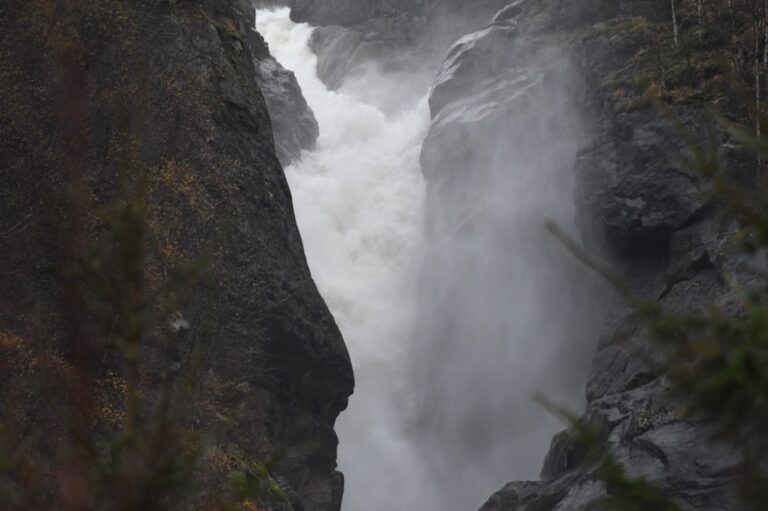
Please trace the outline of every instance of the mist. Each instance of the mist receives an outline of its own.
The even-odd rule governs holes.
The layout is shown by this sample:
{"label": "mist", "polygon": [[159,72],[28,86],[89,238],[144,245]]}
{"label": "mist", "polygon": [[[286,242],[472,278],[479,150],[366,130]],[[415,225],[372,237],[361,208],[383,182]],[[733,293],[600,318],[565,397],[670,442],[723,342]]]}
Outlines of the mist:
{"label": "mist", "polygon": [[[537,394],[575,412],[584,408],[584,387],[600,322],[600,312],[596,305],[597,283],[544,227],[549,220],[576,237],[572,169],[576,155],[590,129],[572,100],[575,74],[565,58],[556,66],[533,61],[512,69],[501,81],[488,88],[500,98],[488,99],[484,90],[474,100],[449,102],[438,112],[429,138],[425,143],[423,160],[429,183],[425,209],[427,213],[416,330],[413,337],[410,376],[416,399],[416,418],[410,431],[442,499],[439,510],[478,509],[483,500],[510,480],[537,480],[551,439],[564,426],[534,398]],[[448,64],[436,81],[438,87],[453,71]],[[491,104],[495,113],[484,114]]]}
{"label": "mist", "polygon": [[392,494],[400,494],[406,507],[423,493],[421,462],[404,430],[410,395],[407,360],[416,311],[414,282],[417,275],[423,228],[424,181],[419,164],[421,145],[430,123],[426,91],[388,89],[391,79],[378,76],[376,65],[371,65],[365,78],[361,73],[338,91],[329,91],[316,76],[316,59],[308,47],[312,28],[290,22],[287,9],[258,12],[256,24],[279,62],[295,72],[304,93],[317,118],[321,133],[315,151],[305,152],[299,164],[285,168],[311,272],[344,335],[356,374],[356,389],[348,410],[341,415],[336,427],[340,439],[339,462],[346,479],[344,509],[392,509]]}
{"label": "mist", "polygon": [[[277,59],[295,74],[321,128],[317,147],[286,170],[310,269],[346,340],[356,373],[357,389],[337,424],[340,469],[346,476],[344,511],[424,510],[465,511],[478,508],[487,497],[507,481],[537,479],[552,436],[564,426],[533,399],[538,393],[577,412],[583,407],[584,386],[601,317],[594,298],[599,291],[585,269],[543,228],[548,219],[574,233],[572,166],[590,128],[571,101],[574,75],[567,63],[543,70],[534,62],[506,84],[517,93],[495,103],[500,117],[486,125],[473,126],[486,104],[451,100],[436,113],[431,129],[428,99],[438,62],[425,62],[422,72],[385,73],[375,62],[355,72],[338,91],[331,91],[317,78],[317,60],[309,48],[312,27],[291,23],[287,9],[257,12],[257,26]],[[445,67],[435,82],[448,79]]]}

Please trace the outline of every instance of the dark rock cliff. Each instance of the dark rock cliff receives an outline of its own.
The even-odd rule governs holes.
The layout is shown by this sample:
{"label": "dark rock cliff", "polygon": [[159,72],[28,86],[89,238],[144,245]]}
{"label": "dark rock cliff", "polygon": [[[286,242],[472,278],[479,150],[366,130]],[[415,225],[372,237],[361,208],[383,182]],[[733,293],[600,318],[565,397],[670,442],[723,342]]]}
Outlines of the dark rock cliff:
{"label": "dark rock cliff", "polygon": [[[224,458],[219,464],[205,463],[219,482],[236,458],[269,465],[270,479],[280,485],[280,498],[259,503],[269,508],[338,511],[344,479],[335,469],[337,440],[332,425],[354,387],[348,354],[335,322],[312,282],[292,210],[290,192],[277,157],[267,105],[256,81],[278,101],[299,104],[304,128],[292,132],[281,112],[274,122],[285,143],[277,150],[286,161],[312,143],[317,131],[291,77],[269,56],[245,4],[232,1],[7,1],[0,3],[0,201],[0,349],[26,353],[32,348],[82,370],[93,386],[120,366],[112,364],[111,348],[90,337],[92,317],[82,309],[92,291],[69,272],[92,244],[107,243],[109,225],[99,221],[102,211],[122,202],[131,182],[145,192],[149,246],[143,280],[146,288],[161,289],[170,283],[173,268],[203,261],[202,281],[177,298],[176,323],[186,332],[173,347],[173,370],[184,372],[199,362],[188,427],[211,437],[210,459]],[[56,451],[62,422],[46,418],[46,400],[68,402],[66,384],[24,402],[20,431],[39,431],[41,457]],[[150,393],[158,375],[165,371],[165,351],[151,330],[144,339],[142,385]],[[3,365],[0,389],[5,394],[23,374],[9,374],[13,366]],[[108,276],[114,267],[98,270]]]}
{"label": "dark rock cliff", "polygon": [[[679,131],[652,105],[628,101],[626,96],[643,95],[615,77],[651,41],[642,24],[668,13],[654,11],[654,3],[638,1],[604,2],[598,0],[563,2],[518,0],[501,11],[490,26],[461,40],[452,48],[431,94],[433,125],[421,157],[432,188],[452,201],[471,201],[461,175],[463,162],[476,161],[476,154],[496,154],[501,142],[494,133],[506,133],[516,123],[536,123],[542,114],[530,106],[541,105],[541,94],[552,94],[547,101],[566,104],[585,121],[583,136],[570,163],[575,177],[577,220],[586,249],[609,261],[635,295],[655,298],[666,311],[686,311],[714,301],[726,305],[733,302],[733,289],[721,279],[724,272],[738,275],[737,264],[723,249],[730,228],[719,219],[700,176],[669,157],[687,150]],[[607,315],[587,385],[588,406],[584,417],[602,426],[603,438],[632,475],[645,476],[686,509],[737,509],[726,483],[738,460],[734,452],[710,440],[709,426],[683,414],[686,398],[671,393],[668,379],[646,359],[659,348],[651,343],[648,332],[625,319],[630,310],[618,298],[605,303]],[[592,510],[607,490],[587,465],[570,432],[554,438],[538,482],[512,482],[483,505],[482,511]],[[671,112],[695,139],[706,140],[701,101],[688,98],[681,101],[670,100]],[[734,141],[720,133],[722,166],[734,175],[745,174],[747,166]],[[529,141],[531,147],[557,146],[557,140]]]}
{"label": "dark rock cliff", "polygon": [[302,150],[312,150],[319,135],[319,127],[312,111],[309,107],[293,72],[285,69],[276,59],[269,54],[269,49],[261,36],[257,33],[250,36],[254,41],[253,48],[256,79],[266,102],[272,123],[277,155],[283,165],[287,165],[299,159]]}
{"label": "dark rock cliff", "polygon": [[[429,230],[456,239],[481,237],[483,223],[494,222],[478,204],[491,192],[495,174],[467,177],[467,169],[494,169],[504,161],[537,161],[549,169],[558,167],[574,180],[575,196],[561,199],[576,202],[574,216],[586,248],[610,263],[636,295],[655,298],[665,310],[684,311],[712,301],[729,304],[734,291],[720,278],[724,272],[738,273],[737,263],[722,248],[731,228],[721,222],[699,175],[668,158],[686,149],[677,128],[649,104],[637,100],[644,85],[629,74],[646,72],[641,54],[657,43],[647,23],[670,18],[665,4],[648,0],[600,0],[487,2],[292,0],[292,19],[318,26],[311,41],[319,58],[318,75],[333,88],[372,62],[388,73],[404,71],[438,72],[435,59],[462,34],[481,27],[498,10],[492,23],[454,43],[438,73],[430,99],[433,123],[422,152],[422,164],[430,186],[427,208]],[[685,398],[671,393],[666,377],[644,360],[654,350],[647,332],[627,321],[628,307],[618,298],[603,302],[606,313],[587,386],[586,418],[603,426],[603,438],[632,475],[645,475],[687,509],[731,509],[734,505],[726,484],[736,460],[733,452],[709,441],[708,426],[684,415]],[[483,506],[484,511],[592,509],[607,490],[584,462],[571,433],[565,432],[553,440],[539,481],[510,483]],[[671,112],[696,139],[704,140],[703,100],[680,87],[669,91]],[[492,441],[481,423],[455,424],[436,416],[432,435],[460,435],[466,425],[479,436],[477,457],[486,456]],[[720,133],[722,164],[734,174],[745,174],[746,164],[737,144]],[[436,334],[449,339],[462,327],[449,322]],[[432,267],[440,266],[441,251],[435,251]],[[504,138],[511,132],[522,138],[511,143]],[[550,139],[537,139],[544,124]],[[572,306],[549,305],[554,310],[570,310]],[[430,377],[426,375],[421,389],[428,389]],[[449,479],[457,466],[448,462]],[[594,355],[574,352],[575,358]],[[668,87],[674,89],[670,71]]]}

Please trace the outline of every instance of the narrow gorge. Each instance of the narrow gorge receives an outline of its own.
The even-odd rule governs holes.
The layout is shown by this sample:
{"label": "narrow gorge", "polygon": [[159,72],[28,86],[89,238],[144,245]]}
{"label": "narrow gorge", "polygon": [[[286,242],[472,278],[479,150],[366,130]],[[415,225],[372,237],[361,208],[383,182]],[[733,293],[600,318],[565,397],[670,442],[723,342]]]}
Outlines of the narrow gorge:
{"label": "narrow gorge", "polygon": [[0,273],[0,510],[545,511],[755,511],[761,508],[768,441],[762,431],[768,354],[761,303],[768,221],[759,198],[765,171],[763,93],[768,79],[768,5],[740,0],[159,0],[0,0],[0,243],[5,253]]}
{"label": "narrow gorge", "polygon": [[[603,485],[578,465],[578,446],[566,434],[549,441],[563,426],[534,396],[542,396],[570,410],[583,410],[584,385],[587,381],[587,418],[607,426],[606,438],[638,474],[650,472],[663,488],[693,506],[722,506],[729,501],[722,477],[736,464],[728,449],[692,451],[689,443],[707,435],[696,423],[674,417],[679,405],[661,389],[668,382],[641,360],[647,334],[627,327],[625,302],[544,228],[548,222],[585,241],[585,250],[607,260],[636,293],[662,296],[663,305],[681,310],[714,296],[683,289],[704,287],[700,255],[714,249],[727,231],[713,232],[713,216],[697,176],[667,159],[685,147],[653,106],[626,114],[602,84],[643,42],[640,34],[622,33],[634,20],[651,14],[652,3],[536,2],[478,3],[469,17],[466,6],[443,3],[337,5],[333,2],[294,3],[291,17],[321,26],[287,25],[288,8],[256,14],[278,59],[297,72],[312,108],[328,109],[332,102],[314,94],[319,79],[340,96],[369,104],[410,139],[407,147],[388,159],[393,181],[410,172],[409,190],[420,190],[411,155],[421,127],[419,98],[427,93],[432,122],[424,135],[419,168],[426,185],[423,198],[405,194],[387,200],[411,210],[396,212],[363,198],[373,216],[355,227],[373,234],[386,222],[410,230],[406,242],[373,259],[382,246],[372,242],[367,249],[330,235],[317,221],[347,203],[317,182],[308,197],[305,182],[333,169],[316,165],[333,142],[327,140],[288,173],[307,246],[311,268],[350,346],[360,389],[339,422],[341,470],[348,473],[344,509],[476,509],[490,492],[510,479],[540,483],[509,483],[483,509],[590,509],[603,497]],[[345,190],[362,177],[379,176],[378,150],[345,136],[363,158],[347,157],[335,169],[352,168]],[[390,299],[390,307],[369,318],[339,302],[340,288],[350,277],[361,287],[345,293],[360,303]],[[317,56],[285,54],[287,32],[302,30],[303,52],[313,49]],[[704,118],[682,107],[676,112],[692,132],[704,129]],[[376,287],[375,278],[388,270],[390,282],[416,282],[411,287]],[[368,181],[360,197],[390,192],[392,188]],[[351,210],[332,227],[344,231],[356,214]],[[415,234],[414,213],[424,212],[422,230]],[[332,130],[345,124],[337,108]],[[373,260],[377,265],[358,275],[356,269]],[[703,473],[685,466],[712,466]],[[377,241],[392,239],[380,232]]]}

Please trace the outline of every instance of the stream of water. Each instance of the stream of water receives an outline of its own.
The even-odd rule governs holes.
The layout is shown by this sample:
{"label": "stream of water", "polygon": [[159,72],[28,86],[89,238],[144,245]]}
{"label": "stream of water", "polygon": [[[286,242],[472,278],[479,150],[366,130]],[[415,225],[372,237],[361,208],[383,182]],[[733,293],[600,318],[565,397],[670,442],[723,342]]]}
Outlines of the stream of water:
{"label": "stream of water", "polygon": [[[341,415],[336,428],[340,439],[339,464],[346,477],[344,508],[352,511],[393,509],[393,492],[398,492],[397,500],[406,504],[423,498],[421,465],[403,430],[409,404],[404,364],[414,320],[414,285],[421,240],[424,185],[418,159],[429,122],[426,89],[422,98],[390,113],[370,102],[365,90],[344,89],[331,92],[316,76],[317,59],[308,46],[312,27],[291,23],[287,9],[258,12],[257,26],[280,63],[294,72],[321,128],[316,150],[304,153],[301,161],[285,169],[293,197],[295,210],[312,275],[344,335],[356,373],[356,388],[348,410]],[[369,76],[365,83],[376,83],[377,76]]]}
{"label": "stream of water", "polygon": [[[330,91],[316,76],[317,59],[310,48],[311,26],[291,23],[288,9],[258,11],[257,26],[280,63],[295,74],[321,129],[316,148],[285,169],[311,272],[345,338],[356,374],[356,390],[336,427],[340,439],[339,464],[346,477],[344,511],[470,511],[508,480],[536,479],[550,439],[563,425],[531,398],[539,391],[576,410],[583,402],[583,380],[588,370],[598,316],[581,268],[543,228],[546,218],[573,227],[573,161],[579,147],[580,119],[563,100],[569,96],[557,80],[531,97],[533,115],[524,123],[510,123],[499,132],[456,141],[470,153],[485,156],[456,169],[437,169],[441,173],[459,172],[459,183],[448,195],[428,194],[418,159],[430,122],[423,77],[377,75],[376,67],[347,81],[339,91]],[[454,228],[424,228],[425,209],[436,224],[451,222],[454,217],[470,219]]]}

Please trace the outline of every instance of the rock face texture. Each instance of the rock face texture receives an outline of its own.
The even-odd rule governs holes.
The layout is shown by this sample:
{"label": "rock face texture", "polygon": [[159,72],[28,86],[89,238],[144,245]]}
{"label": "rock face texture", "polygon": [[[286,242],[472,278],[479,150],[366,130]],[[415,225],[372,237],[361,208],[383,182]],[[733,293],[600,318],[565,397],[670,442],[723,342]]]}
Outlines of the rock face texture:
{"label": "rock face texture", "polygon": [[[726,305],[734,302],[733,291],[720,277],[724,272],[739,275],[738,264],[723,249],[730,228],[718,219],[699,175],[668,157],[686,151],[679,132],[650,104],[628,106],[620,99],[625,90],[611,81],[615,70],[623,67],[648,41],[637,21],[654,15],[651,2],[633,1],[608,2],[594,1],[554,2],[517,0],[502,10],[489,26],[458,41],[450,51],[431,93],[433,124],[421,158],[435,201],[476,202],[462,172],[487,155],[499,155],[497,132],[507,133],[517,122],[532,126],[541,121],[541,93],[551,101],[565,105],[583,121],[583,136],[574,138],[567,125],[560,126],[564,138],[578,142],[569,164],[574,174],[577,223],[586,249],[609,261],[635,295],[656,299],[665,310],[682,312],[714,301]],[[629,311],[619,298],[606,302],[607,315],[587,385],[586,419],[601,425],[604,440],[632,475],[646,477],[688,510],[737,509],[726,480],[738,461],[734,452],[710,440],[708,426],[684,414],[685,397],[671,394],[669,381],[647,359],[657,349],[644,329],[625,319]],[[483,506],[481,511],[593,510],[607,490],[594,474],[570,432],[565,432],[554,438],[538,482],[510,482]],[[697,140],[706,140],[700,105],[673,103],[670,110]],[[747,167],[734,142],[718,133],[722,166],[736,175]],[[433,223],[462,221],[466,208],[454,218],[433,219]],[[522,145],[540,149],[542,142],[532,139]],[[557,138],[543,143],[558,150]],[[521,158],[514,152],[500,157],[511,160]],[[476,222],[470,218],[465,229],[471,230]],[[519,152],[518,144],[507,144]]]}
{"label": "rock face texture", "polygon": [[[167,369],[195,375],[188,428],[211,437],[210,458],[224,461],[204,464],[221,489],[236,460],[268,466],[272,494],[259,497],[258,507],[266,509],[339,511],[344,478],[335,470],[337,440],[332,425],[354,387],[348,354],[337,327],[311,280],[292,210],[290,192],[276,154],[265,95],[271,98],[281,157],[286,161],[313,142],[317,129],[291,75],[278,66],[254,31],[247,1],[10,1],[0,4],[0,141],[0,241],[4,254],[0,269],[0,342],[4,360],[14,360],[5,350],[26,353],[31,347],[80,370],[92,389],[112,370],[121,370],[113,346],[100,338],[90,299],[96,289],[70,272],[94,246],[111,246],[113,222],[102,220],[105,211],[136,200],[146,214],[146,229],[139,238],[147,241],[141,288],[160,291],[173,283],[174,269],[202,265],[201,278],[173,298],[174,330],[187,332],[167,350],[153,327],[143,340],[141,384],[148,394]],[[20,431],[39,428],[40,453],[55,453],[63,422],[46,418],[47,403],[26,399]],[[3,365],[0,390],[5,393],[23,387],[9,366]],[[60,385],[38,398],[68,403],[68,385]],[[105,266],[95,273],[121,282],[119,269]],[[105,313],[116,328],[120,329],[120,314]],[[162,308],[151,300],[146,312]],[[290,117],[299,127],[287,126]]]}
{"label": "rock face texture", "polygon": [[306,22],[318,28],[313,35],[312,46],[318,56],[318,76],[332,88],[337,88],[348,78],[374,65],[385,73],[404,72],[432,75],[449,45],[461,35],[481,26],[499,9],[507,3],[502,0],[480,0],[469,2],[458,0],[388,0],[384,1],[324,0],[290,0],[291,16],[296,22]]}
{"label": "rock face texture", "polygon": [[254,62],[257,82],[265,99],[272,123],[277,154],[281,163],[285,166],[299,159],[302,150],[312,150],[319,135],[319,127],[312,111],[309,107],[293,72],[285,69],[276,59],[269,54],[269,49],[259,34],[252,34],[255,61]]}

